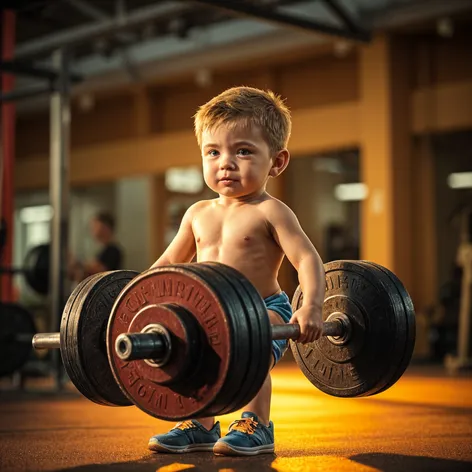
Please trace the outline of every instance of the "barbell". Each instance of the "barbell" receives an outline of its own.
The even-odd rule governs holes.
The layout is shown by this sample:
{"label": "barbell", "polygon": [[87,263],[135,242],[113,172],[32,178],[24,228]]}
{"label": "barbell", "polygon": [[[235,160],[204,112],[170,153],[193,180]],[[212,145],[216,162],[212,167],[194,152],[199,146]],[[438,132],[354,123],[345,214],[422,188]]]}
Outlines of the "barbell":
{"label": "barbell", "polygon": [[[415,341],[415,316],[411,299],[399,279],[385,268],[365,261],[336,261],[325,264],[326,280],[323,314],[323,336],[311,344],[296,343],[300,328],[297,324],[271,326],[264,302],[254,286],[239,271],[219,263],[180,264],[152,269],[141,274],[129,271],[114,271],[91,276],[76,287],[65,307],[59,333],[34,335],[34,348],[60,348],[67,373],[80,392],[96,403],[116,406],[135,405],[145,412],[160,419],[175,420],[226,414],[244,407],[259,391],[270,369],[272,339],[290,339],[290,347],[304,375],[323,392],[340,397],[358,397],[380,393],[393,385],[402,375],[410,361]],[[292,301],[294,311],[303,304],[303,294],[299,286]]]}
{"label": "barbell", "polygon": [[0,274],[12,274],[10,275],[21,274],[24,276],[27,283],[34,291],[41,295],[46,295],[49,291],[49,270],[50,264],[49,260],[50,248],[49,244],[41,244],[30,249],[27,253],[22,267],[0,267]]}

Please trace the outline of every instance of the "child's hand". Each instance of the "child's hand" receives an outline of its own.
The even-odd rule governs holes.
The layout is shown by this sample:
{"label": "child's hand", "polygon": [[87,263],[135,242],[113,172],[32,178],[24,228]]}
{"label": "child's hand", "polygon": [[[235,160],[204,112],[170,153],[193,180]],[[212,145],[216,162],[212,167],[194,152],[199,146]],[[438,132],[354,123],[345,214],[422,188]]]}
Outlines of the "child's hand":
{"label": "child's hand", "polygon": [[323,323],[322,320],[322,306],[316,305],[305,305],[305,304],[293,314],[290,323],[298,323],[300,326],[300,335],[297,341],[303,344],[312,342],[319,338],[322,334]]}

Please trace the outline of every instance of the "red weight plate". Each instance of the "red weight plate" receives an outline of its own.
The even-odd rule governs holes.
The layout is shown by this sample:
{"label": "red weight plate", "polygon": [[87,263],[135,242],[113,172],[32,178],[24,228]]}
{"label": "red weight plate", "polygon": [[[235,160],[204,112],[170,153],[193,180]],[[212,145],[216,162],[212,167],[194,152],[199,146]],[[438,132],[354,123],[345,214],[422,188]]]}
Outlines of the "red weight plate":
{"label": "red weight plate", "polygon": [[[107,330],[107,348],[110,365],[117,382],[127,397],[141,409],[152,416],[167,420],[179,420],[191,417],[197,417],[214,402],[231,375],[231,327],[226,315],[228,307],[224,298],[209,282],[187,268],[189,265],[182,264],[154,269],[141,274],[133,280],[119,296],[112,311]],[[120,359],[115,352],[115,340],[120,334],[131,332],[133,320],[143,316],[145,310],[153,310],[155,315],[149,317],[145,322],[161,323],[158,307],[163,304],[176,304],[192,314],[200,327],[202,344],[200,358],[196,358],[193,372],[181,382],[165,385],[152,381],[152,375],[143,372],[142,365],[145,361],[139,360],[127,362]],[[163,322],[167,315],[162,317]]]}

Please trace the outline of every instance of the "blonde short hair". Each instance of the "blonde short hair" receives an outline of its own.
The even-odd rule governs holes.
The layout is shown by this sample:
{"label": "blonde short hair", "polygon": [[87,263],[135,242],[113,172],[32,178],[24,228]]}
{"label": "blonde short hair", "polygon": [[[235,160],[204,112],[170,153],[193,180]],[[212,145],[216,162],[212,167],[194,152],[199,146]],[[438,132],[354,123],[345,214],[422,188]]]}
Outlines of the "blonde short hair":
{"label": "blonde short hair", "polygon": [[228,89],[200,107],[194,117],[194,126],[198,144],[201,148],[202,140],[202,134],[204,130],[214,128],[222,124],[228,124],[244,122],[250,125],[258,125],[263,133],[271,151],[274,153],[287,147],[291,131],[291,118],[289,109],[281,98],[269,90],[265,91],[251,87],[241,86]]}

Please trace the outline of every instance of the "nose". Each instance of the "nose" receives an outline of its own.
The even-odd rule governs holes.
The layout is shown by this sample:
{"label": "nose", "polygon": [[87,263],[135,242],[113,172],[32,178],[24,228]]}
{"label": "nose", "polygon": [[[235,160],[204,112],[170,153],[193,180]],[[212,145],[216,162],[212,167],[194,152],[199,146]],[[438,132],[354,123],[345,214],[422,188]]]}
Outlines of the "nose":
{"label": "nose", "polygon": [[232,157],[229,153],[221,154],[220,161],[220,169],[223,170],[235,170],[236,168],[236,164],[233,158]]}

